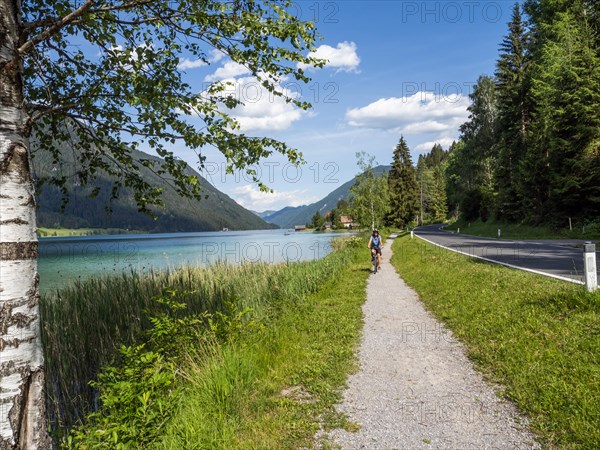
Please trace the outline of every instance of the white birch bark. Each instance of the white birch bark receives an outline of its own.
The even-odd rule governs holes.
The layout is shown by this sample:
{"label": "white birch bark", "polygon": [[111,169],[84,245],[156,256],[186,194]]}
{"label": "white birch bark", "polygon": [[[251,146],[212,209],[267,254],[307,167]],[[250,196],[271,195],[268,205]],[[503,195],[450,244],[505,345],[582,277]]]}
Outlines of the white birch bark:
{"label": "white birch bark", "polygon": [[20,62],[14,58],[20,34],[18,0],[0,0],[0,334],[0,449],[25,449],[30,450],[51,448],[46,428],[43,361],[39,328],[37,257],[38,253],[36,233],[34,192],[28,141],[24,130],[25,116]]}

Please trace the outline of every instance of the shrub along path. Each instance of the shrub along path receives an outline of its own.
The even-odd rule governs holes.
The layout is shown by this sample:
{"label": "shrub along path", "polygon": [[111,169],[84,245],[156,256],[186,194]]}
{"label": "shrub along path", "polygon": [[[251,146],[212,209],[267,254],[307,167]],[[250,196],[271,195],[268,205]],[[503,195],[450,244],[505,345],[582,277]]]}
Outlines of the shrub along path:
{"label": "shrub along path", "polygon": [[334,429],[328,436],[343,448],[430,448],[540,448],[534,437],[528,430],[525,419],[519,415],[513,405],[496,396],[494,388],[486,384],[481,374],[474,370],[461,345],[455,340],[450,332],[424,309],[416,294],[396,273],[390,262],[392,237],[385,245],[383,255],[383,270],[369,278],[366,302],[363,307],[365,324],[359,355],[361,369],[349,378],[343,402],[338,408],[361,427],[357,433]]}

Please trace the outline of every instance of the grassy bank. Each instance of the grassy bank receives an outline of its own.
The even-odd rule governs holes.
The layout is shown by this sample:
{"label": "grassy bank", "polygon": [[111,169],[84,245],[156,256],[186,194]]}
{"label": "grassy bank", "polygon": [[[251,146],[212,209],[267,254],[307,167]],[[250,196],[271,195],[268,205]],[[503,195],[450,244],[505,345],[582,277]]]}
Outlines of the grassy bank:
{"label": "grassy bank", "polygon": [[598,426],[600,414],[600,293],[588,294],[581,287],[531,274],[477,261],[473,259],[437,248],[418,239],[401,238],[394,242],[392,262],[400,274],[417,292],[428,309],[451,329],[459,340],[466,344],[469,355],[479,369],[492,381],[506,386],[505,395],[512,399],[530,418],[532,427],[548,447],[588,449],[600,447],[600,430]]}
{"label": "grassy bank", "polygon": [[520,224],[499,223],[490,221],[484,222],[480,220],[469,222],[459,220],[447,226],[446,229],[450,231],[456,231],[459,229],[462,234],[467,234],[476,236],[497,238],[498,228],[501,228],[501,238],[511,239],[600,239],[600,224],[595,223],[585,226],[581,224],[573,224],[573,230],[569,229],[568,225],[558,228]]}
{"label": "grassy bank", "polygon": [[170,449],[237,448],[304,448],[314,446],[314,434],[322,427],[326,429],[336,426],[351,427],[342,416],[334,412],[333,405],[340,400],[340,389],[348,373],[355,367],[354,352],[362,322],[361,306],[365,298],[366,279],[369,272],[362,243],[359,248],[343,251],[346,263],[336,276],[325,281],[315,292],[291,302],[287,301],[259,333],[252,333],[233,345],[222,346],[216,356],[190,364],[185,399],[176,417],[172,420],[164,438],[158,448]]}
{"label": "grassy bank", "polygon": [[79,236],[105,235],[114,234],[137,234],[142,233],[139,231],[122,229],[118,228],[80,228],[76,229],[58,228],[53,228],[37,227],[37,233],[38,237],[56,237]]}
{"label": "grassy bank", "polygon": [[[118,405],[131,394],[134,403],[147,396],[144,406],[169,404],[174,391],[180,393],[170,420],[161,424],[160,441],[144,440],[144,448],[258,448],[270,448],[309,445],[319,425],[343,423],[344,419],[333,412],[332,405],[339,397],[339,389],[354,364],[353,353],[361,325],[361,305],[365,297],[366,279],[369,273],[364,239],[348,238],[342,247],[320,261],[276,265],[216,266],[206,269],[187,268],[168,274],[131,275],[87,281],[42,299],[41,305],[48,394],[55,424],[65,429],[95,409],[96,388],[110,406],[79,432],[81,441],[72,448],[81,448],[89,433],[97,436],[130,419],[122,417],[128,405]],[[143,330],[152,329],[153,337],[174,329],[155,319],[148,321],[148,311],[169,313],[150,299],[162,293],[164,286],[180,293],[179,299],[188,306],[184,315],[202,317],[195,324],[198,334],[197,344],[172,358],[172,349],[151,347]],[[91,388],[87,381],[96,379],[101,367],[110,363],[117,369],[104,370],[99,387]],[[158,388],[154,378],[140,382],[139,378],[148,373],[164,375]],[[116,357],[119,344],[136,344]],[[118,376],[132,377],[136,380],[120,381]],[[123,386],[130,386],[124,395]]]}

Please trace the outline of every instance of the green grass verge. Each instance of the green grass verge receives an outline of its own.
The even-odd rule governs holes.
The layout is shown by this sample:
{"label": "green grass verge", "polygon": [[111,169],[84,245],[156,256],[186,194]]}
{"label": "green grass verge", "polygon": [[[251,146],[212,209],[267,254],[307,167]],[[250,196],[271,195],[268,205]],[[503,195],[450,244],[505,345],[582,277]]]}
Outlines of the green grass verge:
{"label": "green grass verge", "polygon": [[589,294],[581,287],[524,272],[486,263],[435,247],[418,239],[411,240],[405,237],[394,241],[392,263],[407,283],[416,290],[426,307],[439,319],[445,322],[459,340],[466,344],[470,358],[489,379],[506,387],[504,394],[513,400],[529,416],[532,428],[549,448],[587,449],[600,448],[600,293]]}
{"label": "green grass verge", "polygon": [[139,231],[122,229],[118,228],[84,228],[76,229],[54,228],[37,227],[37,233],[38,237],[56,237],[79,236],[104,235],[117,234],[137,234],[142,233]]}
{"label": "green grass verge", "polygon": [[469,222],[459,220],[447,226],[446,229],[450,231],[457,231],[459,228],[461,233],[476,236],[497,238],[498,227],[501,229],[501,237],[509,239],[600,239],[600,224],[596,223],[589,224],[584,227],[583,225],[573,225],[573,231],[567,227],[557,228],[519,224],[500,223],[491,221],[483,222],[480,220]]}
{"label": "green grass verge", "polygon": [[313,448],[315,434],[322,426],[325,430],[335,427],[353,428],[345,418],[334,410],[334,404],[341,399],[341,388],[349,372],[355,369],[355,351],[362,324],[362,311],[369,268],[362,238],[359,247],[342,250],[345,265],[335,276],[323,282],[317,291],[291,302],[283,299],[278,308],[279,312],[267,322],[260,332],[251,334],[234,344],[221,346],[211,358],[192,359],[187,372],[184,401],[177,415],[171,420],[164,439],[158,448],[171,449],[237,448]]}

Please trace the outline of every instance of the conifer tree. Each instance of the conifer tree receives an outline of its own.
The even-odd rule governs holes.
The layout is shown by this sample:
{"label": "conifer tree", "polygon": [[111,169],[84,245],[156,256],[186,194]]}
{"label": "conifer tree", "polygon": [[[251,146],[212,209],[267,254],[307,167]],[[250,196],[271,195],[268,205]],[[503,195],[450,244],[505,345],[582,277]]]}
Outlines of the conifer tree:
{"label": "conifer tree", "polygon": [[515,6],[508,33],[501,45],[495,78],[481,76],[471,96],[469,120],[461,126],[461,140],[451,150],[445,172],[448,199],[451,210],[458,210],[465,220],[486,219],[493,204],[497,218],[514,222],[547,223],[564,227],[570,218],[588,222],[600,219],[600,3],[593,0],[525,0],[523,6],[527,17],[523,19],[519,5]]}
{"label": "conifer tree", "polygon": [[448,204],[446,190],[446,183],[444,174],[448,152],[444,151],[440,144],[435,144],[430,153],[419,156],[417,165],[416,174],[419,191],[419,223],[432,223],[443,222],[446,218],[448,211]]}
{"label": "conifer tree", "polygon": [[550,220],[558,224],[565,224],[569,217],[596,218],[600,215],[600,53],[597,44],[597,32],[588,20],[588,13],[584,2],[577,1],[563,9],[551,9],[546,2],[542,2],[547,9],[544,14],[538,14],[534,26],[538,37],[535,66],[532,72],[532,97],[535,103],[535,125],[531,134],[531,148],[523,165],[523,172],[528,175],[526,185],[534,221]]}
{"label": "conifer tree", "polygon": [[389,225],[397,227],[404,227],[416,218],[419,206],[419,189],[416,178],[416,172],[412,162],[408,146],[402,136],[394,151],[392,167],[388,176],[388,182],[390,198],[390,210],[387,216],[387,221]]}
{"label": "conifer tree", "polygon": [[527,69],[529,63],[527,51],[526,32],[522,19],[519,4],[515,3],[511,21],[508,25],[510,30],[500,45],[500,54],[497,64],[496,76],[498,115],[498,141],[497,164],[495,172],[498,196],[497,215],[501,218],[515,220],[522,214],[519,196],[519,185],[521,181],[519,169],[520,163],[526,150],[526,136],[529,123],[529,86]]}
{"label": "conifer tree", "polygon": [[456,152],[449,165],[449,176],[458,177],[452,184],[462,184],[459,190],[454,192],[460,193],[457,199],[463,218],[473,221],[479,217],[486,221],[493,205],[493,194],[495,175],[494,171],[496,158],[497,132],[497,109],[496,86],[494,79],[488,76],[481,76],[469,97],[473,103],[468,107],[469,115],[469,120],[460,127],[462,145],[456,148]]}

